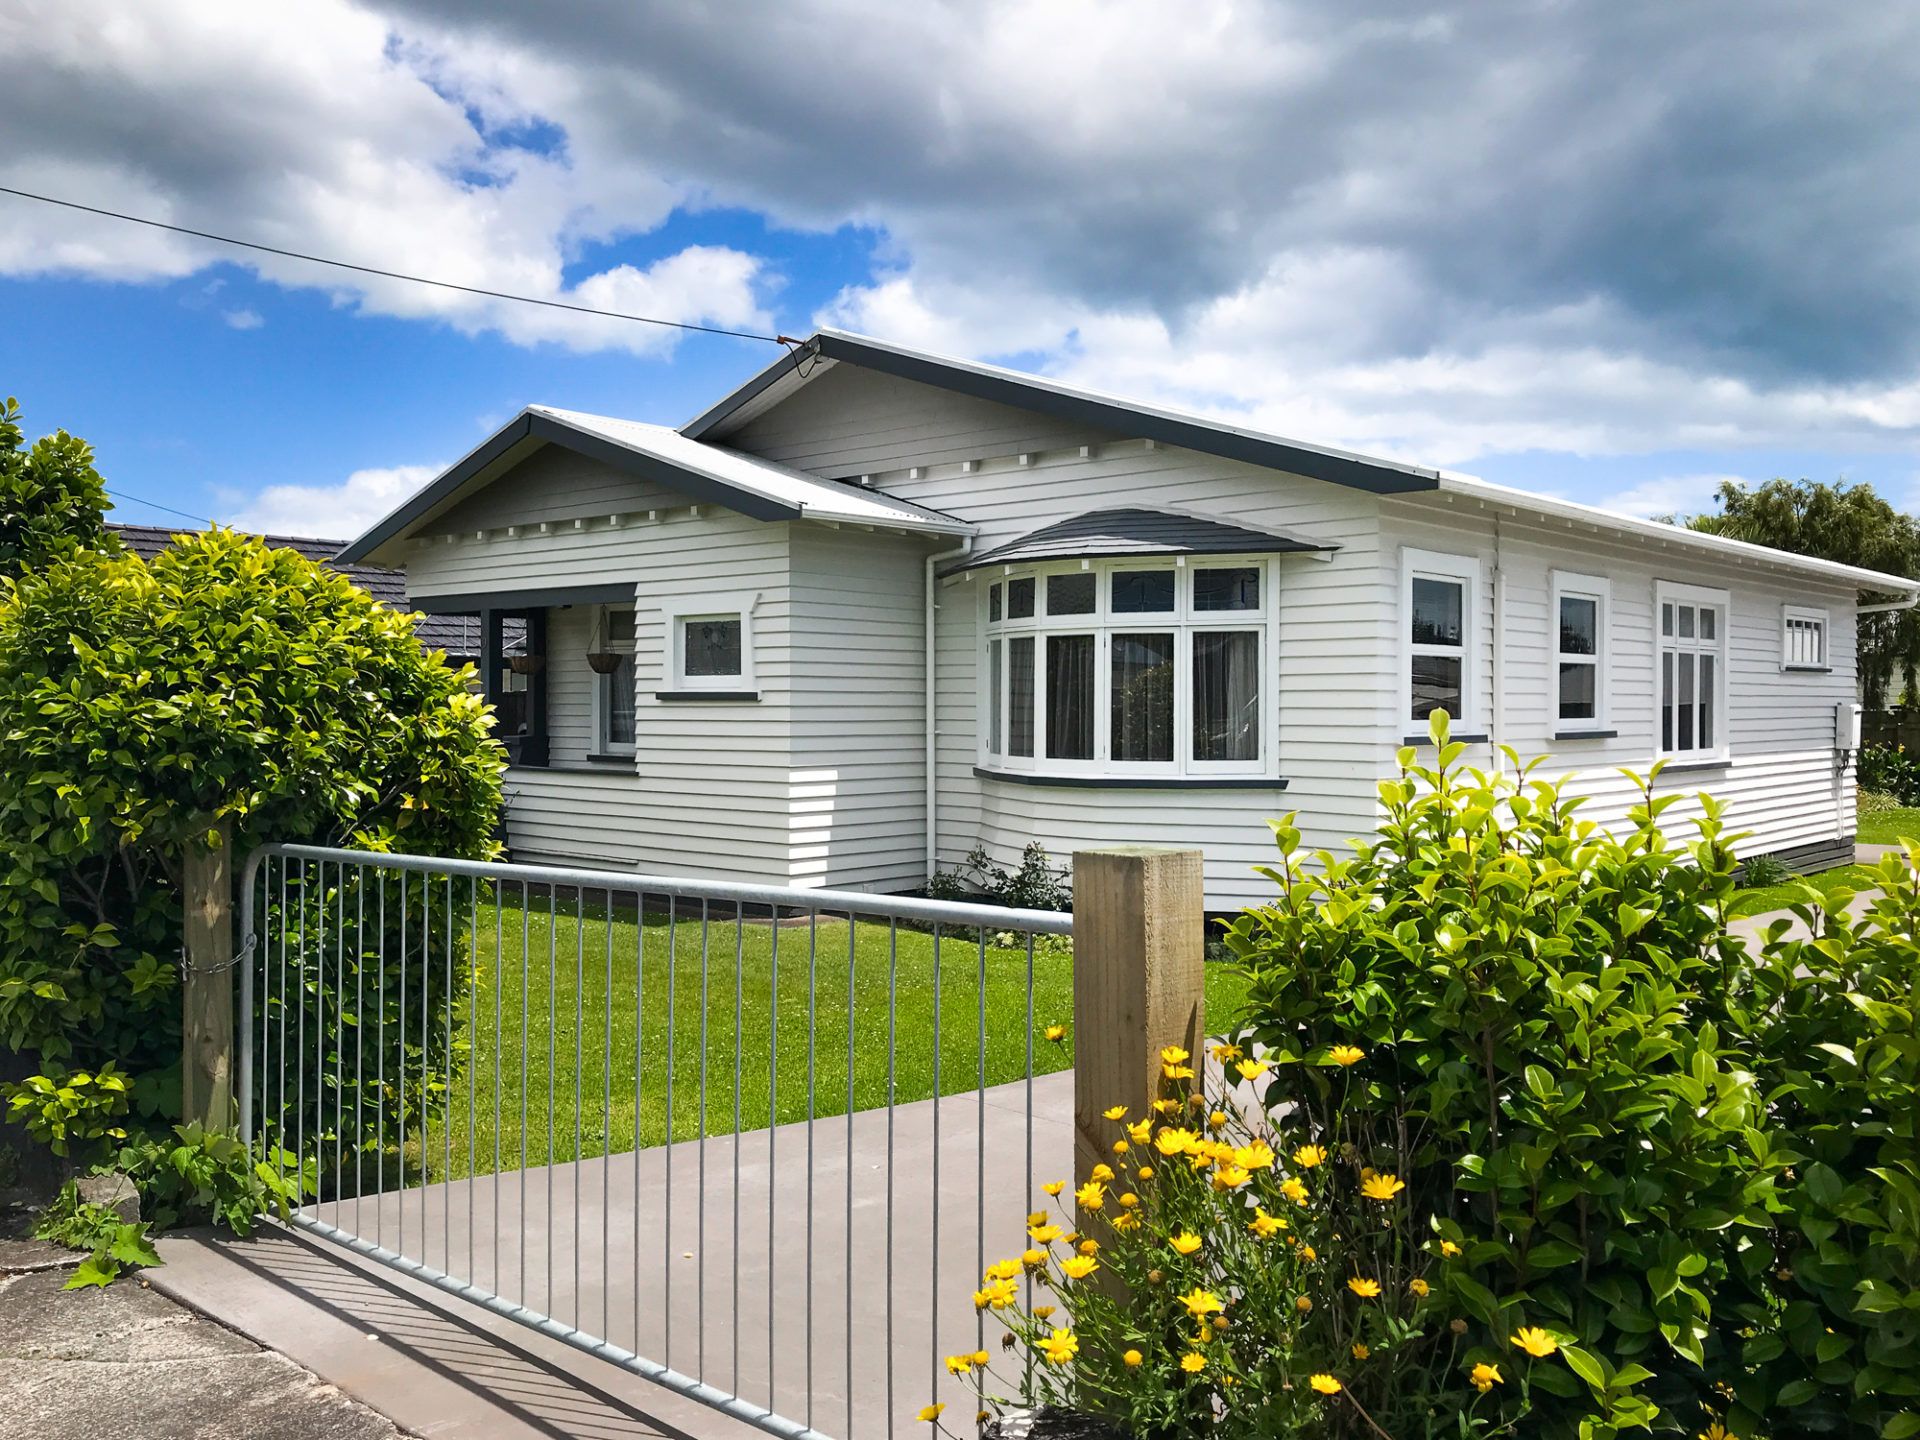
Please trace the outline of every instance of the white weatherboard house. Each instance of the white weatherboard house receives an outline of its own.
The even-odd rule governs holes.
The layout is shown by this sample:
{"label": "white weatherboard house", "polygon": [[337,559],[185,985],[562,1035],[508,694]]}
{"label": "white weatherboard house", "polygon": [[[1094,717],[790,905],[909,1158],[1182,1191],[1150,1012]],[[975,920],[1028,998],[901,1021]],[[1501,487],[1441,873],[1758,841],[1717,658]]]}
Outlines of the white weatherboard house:
{"label": "white weatherboard house", "polygon": [[[343,559],[405,567],[410,600],[426,612],[480,613],[490,639],[484,680],[512,752],[507,833],[515,858],[818,886],[910,890],[980,845],[1005,865],[1036,839],[1058,858],[1084,846],[1156,842],[1204,849],[1209,904],[1223,909],[1270,895],[1268,816],[1296,810],[1309,845],[1336,847],[1376,823],[1376,785],[1441,706],[1484,766],[1501,743],[1575,773],[1590,817],[1618,823],[1635,797],[1618,769],[1669,760],[1658,789],[1722,797],[1745,854],[1809,863],[1848,858],[1854,830],[1854,619],[1862,603],[1912,603],[1915,582],[1599,511],[1442,472],[1330,450],[841,333],[823,332],[679,430],[533,406],[344,551]],[[498,636],[505,617],[526,618],[526,655],[503,659]],[[1697,808],[1690,799],[1667,813],[1677,832]]]}

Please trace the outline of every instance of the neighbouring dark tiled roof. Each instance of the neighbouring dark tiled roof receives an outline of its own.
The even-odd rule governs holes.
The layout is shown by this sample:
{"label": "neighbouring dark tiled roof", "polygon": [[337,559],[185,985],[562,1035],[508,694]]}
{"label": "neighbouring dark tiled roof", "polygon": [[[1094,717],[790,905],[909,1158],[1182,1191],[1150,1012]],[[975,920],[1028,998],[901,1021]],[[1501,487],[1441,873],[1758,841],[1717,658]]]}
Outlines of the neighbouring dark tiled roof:
{"label": "neighbouring dark tiled roof", "polygon": [[[272,547],[292,549],[311,560],[327,565],[389,607],[404,611],[409,609],[404,571],[371,565],[338,563],[334,558],[347,542],[333,539],[269,534],[259,537]],[[477,657],[481,648],[480,622],[478,616],[453,614],[424,614],[415,618],[415,631],[424,649],[441,649],[456,660]],[[107,527],[116,533],[129,550],[144,559],[151,559],[170,544],[175,536],[186,532],[182,526],[174,528],[113,523]],[[517,631],[520,622],[508,621],[508,628]]]}
{"label": "neighbouring dark tiled roof", "polygon": [[1095,510],[1038,528],[1003,545],[970,556],[951,567],[948,573],[994,564],[1029,563],[1085,558],[1203,554],[1289,553],[1333,550],[1336,546],[1281,531],[1255,528],[1178,511],[1139,507]]}

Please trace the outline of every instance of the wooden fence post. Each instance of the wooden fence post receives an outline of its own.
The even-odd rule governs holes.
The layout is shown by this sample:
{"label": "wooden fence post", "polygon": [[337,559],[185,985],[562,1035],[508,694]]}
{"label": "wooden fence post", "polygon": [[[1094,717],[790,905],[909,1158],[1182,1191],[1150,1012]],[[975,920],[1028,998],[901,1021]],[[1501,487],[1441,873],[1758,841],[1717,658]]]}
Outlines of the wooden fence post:
{"label": "wooden fence post", "polygon": [[183,1013],[182,1096],[185,1120],[213,1129],[230,1129],[234,1123],[234,928],[232,908],[232,829],[225,819],[211,829],[215,842],[196,841],[187,845],[183,868],[185,963],[182,978]]}
{"label": "wooden fence post", "polygon": [[1076,1188],[1089,1180],[1093,1166],[1112,1160],[1111,1146],[1121,1132],[1102,1112],[1124,1104],[1131,1120],[1143,1117],[1162,1092],[1160,1050],[1176,1045],[1193,1054],[1196,1074],[1204,1072],[1200,1057],[1205,1038],[1203,991],[1204,903],[1201,851],[1190,849],[1129,847],[1075,852],[1073,873],[1075,1040],[1074,1092]]}

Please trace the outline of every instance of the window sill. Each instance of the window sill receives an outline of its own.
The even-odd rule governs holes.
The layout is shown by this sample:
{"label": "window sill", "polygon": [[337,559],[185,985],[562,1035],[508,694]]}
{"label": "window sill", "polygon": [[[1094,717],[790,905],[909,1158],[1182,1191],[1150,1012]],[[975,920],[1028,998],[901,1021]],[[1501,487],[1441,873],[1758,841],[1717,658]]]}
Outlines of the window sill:
{"label": "window sill", "polygon": [[1780,668],[1782,673],[1793,674],[1829,674],[1833,672],[1833,667],[1829,665],[1801,665],[1783,664]]}
{"label": "window sill", "polygon": [[636,763],[636,756],[633,751],[621,753],[591,753],[584,757],[588,764],[598,766],[622,765],[631,766]]}
{"label": "window sill", "polygon": [[973,772],[977,777],[1026,785],[1066,788],[1164,790],[1194,789],[1282,791],[1288,787],[1289,782],[1282,778],[1242,776],[1182,776],[1132,777],[1091,774],[1065,775],[1007,771],[975,766]]}
{"label": "window sill", "polygon": [[1574,729],[1556,730],[1551,737],[1556,740],[1593,740],[1617,738],[1619,733],[1616,729],[1604,728],[1594,729]]}
{"label": "window sill", "polygon": [[1731,757],[1716,757],[1693,759],[1668,759],[1662,769],[1661,775],[1680,774],[1713,770],[1721,770],[1731,767]]}
{"label": "window sill", "polygon": [[761,697],[759,690],[666,690],[654,692],[654,699],[659,702],[674,703],[757,702]]}
{"label": "window sill", "polygon": [[[1453,733],[1449,735],[1448,743],[1466,743],[1470,744],[1485,743],[1491,739],[1487,732],[1474,732],[1472,733]],[[1408,735],[1402,743],[1409,746],[1422,747],[1431,747],[1434,743],[1430,735]]]}

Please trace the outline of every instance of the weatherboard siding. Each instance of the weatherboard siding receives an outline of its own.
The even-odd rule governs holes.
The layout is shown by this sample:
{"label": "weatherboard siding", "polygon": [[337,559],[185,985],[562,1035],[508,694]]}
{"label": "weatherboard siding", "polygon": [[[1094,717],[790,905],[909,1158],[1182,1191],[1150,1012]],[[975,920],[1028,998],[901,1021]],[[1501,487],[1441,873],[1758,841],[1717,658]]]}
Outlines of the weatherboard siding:
{"label": "weatherboard siding", "polygon": [[840,479],[917,465],[956,463],[986,455],[1061,448],[1094,439],[1095,432],[1012,406],[965,396],[838,362],[787,400],[731,431],[708,437],[722,444],[827,477]]}
{"label": "weatherboard siding", "polygon": [[[592,765],[592,679],[583,662],[592,611],[557,609],[549,622],[554,770],[510,773],[509,839],[522,857],[814,886],[907,890],[925,880],[923,557],[950,542],[800,522],[756,522],[556,451],[540,453],[430,525],[413,546],[408,584],[419,597],[615,583],[635,594],[638,754],[631,767]],[[978,774],[984,571],[943,579],[936,589],[937,860],[951,869],[978,845],[1004,867],[1036,840],[1061,864],[1079,848],[1147,843],[1201,848],[1211,909],[1266,900],[1273,886],[1254,869],[1275,859],[1268,819],[1294,811],[1306,846],[1337,851],[1377,823],[1377,787],[1414,724],[1402,714],[1402,552],[1407,547],[1480,557],[1480,614],[1490,616],[1496,582],[1496,509],[1432,495],[1390,498],[1052,419],[842,365],[724,437],[727,445],[829,477],[868,476],[879,489],[977,525],[979,551],[1089,509],[1164,505],[1338,545],[1333,555],[1276,558],[1274,749],[1285,788],[1043,786]],[[1654,584],[1659,577],[1729,589],[1729,765],[1662,777],[1661,793],[1709,790],[1728,801],[1742,854],[1794,849],[1853,832],[1853,780],[1833,763],[1833,704],[1853,698],[1853,592],[1790,572],[1507,514],[1497,520],[1503,686],[1497,736],[1525,755],[1552,749],[1590,817],[1617,828],[1638,796],[1617,767],[1645,770],[1654,758]],[[1554,568],[1611,578],[1608,740],[1555,740]],[[750,605],[757,702],[660,703],[670,667],[667,613],[697,603],[719,610]],[[1779,669],[1780,605],[1789,601],[1828,607],[1832,670],[1812,675]],[[1493,693],[1496,636],[1483,622],[1472,661],[1483,695]],[[1685,799],[1667,815],[1680,839],[1697,804]],[[1475,744],[1470,758],[1491,764],[1491,744]]]}
{"label": "weatherboard siding", "polygon": [[887,534],[802,525],[791,529],[794,654],[791,812],[794,838],[794,883],[889,891],[914,888],[925,881],[925,675],[923,565],[927,544]]}
{"label": "weatherboard siding", "polygon": [[[694,508],[680,496],[575,456],[541,451],[428,526],[413,546],[407,569],[417,597],[515,592],[581,584],[629,586],[635,603],[636,755],[631,762],[595,762],[594,674],[587,665],[595,607],[555,607],[548,612],[550,768],[515,767],[507,779],[509,845],[520,858],[787,884],[796,878],[792,744],[794,651],[790,595],[789,524],[756,521],[710,504]],[[655,693],[670,686],[670,608],[749,609],[757,701],[662,702]]]}
{"label": "weatherboard siding", "polygon": [[[1725,766],[1674,768],[1655,783],[1657,794],[1710,794],[1725,804],[1729,832],[1749,832],[1735,844],[1741,856],[1784,851],[1854,833],[1855,789],[1851,766],[1842,772],[1834,749],[1835,706],[1855,699],[1855,592],[1785,568],[1726,560],[1687,548],[1624,540],[1591,527],[1574,528],[1504,515],[1498,524],[1498,565],[1504,575],[1504,693],[1497,737],[1525,758],[1551,756],[1543,773],[1570,776],[1567,792],[1587,797],[1580,814],[1618,832],[1640,796],[1621,768],[1646,775],[1657,756],[1657,585],[1661,580],[1729,591],[1726,712],[1730,756]],[[1618,735],[1602,739],[1555,738],[1557,662],[1551,596],[1555,569],[1610,580],[1607,728]],[[1404,497],[1385,501],[1383,561],[1397,601],[1401,547],[1477,556],[1481,560],[1481,614],[1491,615],[1496,550],[1493,511],[1471,503]],[[1829,671],[1785,671],[1781,665],[1781,612],[1788,603],[1828,610]],[[1695,838],[1699,804],[1687,798],[1663,816],[1668,835],[1679,841]],[[1495,636],[1483,623],[1474,660],[1482,694],[1492,694]],[[1471,748],[1473,763],[1492,763],[1492,741]]]}

